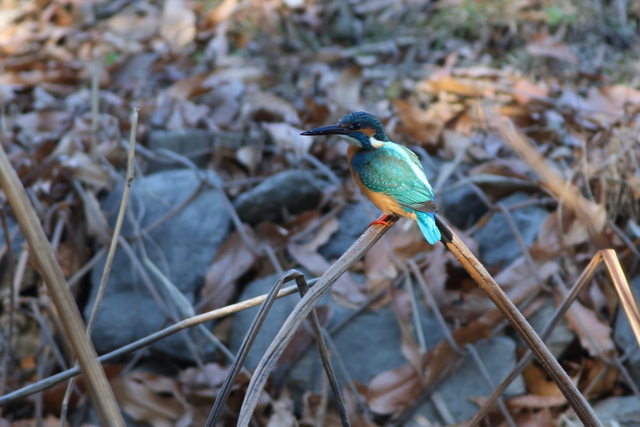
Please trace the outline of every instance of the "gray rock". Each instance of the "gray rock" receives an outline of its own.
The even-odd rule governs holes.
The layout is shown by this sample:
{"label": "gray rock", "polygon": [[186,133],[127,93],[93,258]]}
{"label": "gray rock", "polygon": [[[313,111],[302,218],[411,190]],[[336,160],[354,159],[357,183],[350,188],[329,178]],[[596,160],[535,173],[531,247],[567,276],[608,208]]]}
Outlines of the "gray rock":
{"label": "gray rock", "polygon": [[[629,353],[629,357],[626,362],[629,372],[636,386],[640,387],[640,349],[628,319],[622,307],[620,305],[617,315],[615,324],[614,339],[617,346],[622,350],[625,355]],[[636,276],[630,280],[630,285],[636,305],[640,305],[640,276]]]}
{"label": "gray rock", "polygon": [[[202,168],[205,167],[211,155],[206,150],[210,149],[214,146],[215,136],[212,131],[201,129],[180,129],[178,130],[155,130],[150,132],[147,143],[147,147],[151,150],[166,149],[187,157],[197,166]],[[178,162],[163,163],[152,161],[149,165],[148,172],[151,173],[167,169],[182,168],[186,166]],[[191,154],[195,152],[201,152],[194,157]]]}
{"label": "gray rock", "polygon": [[239,216],[243,221],[254,224],[267,220],[277,222],[283,218],[283,208],[293,215],[317,207],[322,197],[322,182],[310,172],[305,170],[289,170],[271,176],[252,189],[242,194],[236,199],[234,204]]}
{"label": "gray rock", "polygon": [[371,202],[366,203],[349,204],[343,209],[338,216],[339,226],[338,230],[333,234],[327,243],[319,248],[318,252],[328,260],[337,259],[357,240],[366,229],[372,220],[372,215],[379,212]]}
{"label": "gray rock", "polygon": [[[501,262],[506,266],[522,255],[519,245],[503,213],[495,213],[482,228],[477,231],[473,237],[479,244],[480,255],[488,265],[495,265]],[[544,209],[537,206],[529,206],[521,209],[512,210],[511,215],[527,247],[533,243],[542,225],[549,213]],[[499,201],[505,205],[509,206],[529,200],[529,194],[522,192],[518,192]]]}
{"label": "gray rock", "polygon": [[[602,423],[604,427],[635,426],[640,425],[640,399],[636,396],[614,396],[600,402],[593,407],[597,417]],[[568,417],[569,422],[562,424],[574,427],[583,426],[582,422],[578,419],[577,415],[574,414]]]}
{"label": "gray rock", "polygon": [[120,66],[118,67],[113,76],[115,84],[127,90],[139,90],[148,83],[149,75],[153,66],[159,55],[155,52],[146,52],[132,55]]}
{"label": "gray rock", "polygon": [[[275,301],[260,331],[257,335],[245,363],[246,367],[251,370],[255,369],[260,359],[293,308],[300,298],[297,294],[294,294]],[[251,309],[245,310],[234,314],[229,346],[231,352],[235,354],[238,350],[250,325],[259,309],[260,308],[256,307]],[[277,274],[273,274],[254,281],[245,287],[239,298],[240,302],[269,292],[278,280],[280,276]],[[288,286],[295,284],[291,282],[283,286]]]}
{"label": "gray rock", "polygon": [[[366,383],[377,374],[404,364],[406,360],[401,352],[401,333],[392,307],[388,305],[376,310],[366,310],[348,322],[332,337],[337,351],[351,378]],[[276,301],[255,341],[245,365],[249,369],[254,369],[293,308],[300,298],[292,295]],[[305,390],[319,390],[320,386],[322,368],[316,347],[314,346],[294,363],[288,376],[285,380]],[[257,311],[257,308],[235,313],[229,347],[233,353],[237,352],[247,330]],[[419,307],[427,348],[432,347],[442,339],[443,335],[431,311],[422,305]],[[329,306],[330,318],[327,330],[340,324],[354,312],[334,302],[330,295],[325,295],[319,305]],[[239,300],[243,300],[268,292],[278,279],[276,274],[255,281],[247,286]],[[341,382],[343,378],[336,364],[334,355],[334,367]]]}
{"label": "gray rock", "polygon": [[[7,215],[7,226],[11,240],[11,243],[13,252],[14,260],[17,260],[22,250],[22,245],[24,242],[24,237],[17,221],[11,215]],[[6,250],[7,241],[2,224],[2,220],[0,218],[0,247],[3,251]],[[8,256],[4,255],[0,261],[0,271],[6,272],[10,261]],[[34,273],[32,269],[28,268],[25,277],[28,280]],[[9,274],[4,274],[2,280],[8,281],[12,280]],[[0,285],[13,286],[8,283],[0,283]],[[0,346],[0,349],[4,350],[4,346]]]}
{"label": "gray rock", "polygon": [[439,211],[451,225],[463,230],[476,223],[488,210],[486,206],[480,198],[469,185],[456,186],[449,190],[444,191],[438,201]]}
{"label": "gray rock", "polygon": [[[149,232],[142,242],[138,239],[133,240],[132,246],[142,264],[144,251],[149,258],[184,295],[192,305],[197,302],[206,271],[219,247],[227,237],[230,227],[230,217],[218,192],[207,185],[193,201],[161,225]],[[121,247],[117,249],[92,337],[98,353],[106,353],[157,331],[173,322],[167,318],[166,313],[175,312],[175,299],[167,294],[160,282],[150,270],[145,268],[146,273],[152,281],[165,308],[160,308],[132,263],[131,259]],[[129,204],[131,209],[126,217],[121,234],[127,238],[136,234],[131,218],[135,217],[142,228],[155,223],[194,192],[201,183],[193,170],[183,169],[158,173],[133,181]],[[192,360],[192,355],[185,344],[185,331],[157,342],[149,347],[151,351],[186,360]],[[122,183],[101,202],[102,209],[107,212],[110,224],[113,228],[121,200],[123,187]],[[95,300],[105,263],[104,258],[93,270],[91,275],[92,287],[89,301],[84,311],[88,319]],[[211,170],[205,173],[212,180],[218,178]],[[208,351],[212,351],[211,346],[203,346]]]}
{"label": "gray rock", "polygon": [[[574,332],[569,328],[568,323],[563,316],[545,343],[555,357],[559,358],[562,354],[574,340],[576,336]],[[556,309],[553,299],[547,296],[545,303],[531,316],[527,319],[538,334],[541,334],[547,324],[551,319]],[[526,347],[528,348],[520,336],[514,332],[514,336],[519,347]]]}
{"label": "gray rock", "polygon": [[[486,382],[472,356],[468,354],[463,359],[457,370],[435,387],[434,391],[439,393],[456,423],[469,419],[478,411],[479,407],[470,401],[469,397],[488,397],[493,390]],[[474,345],[494,385],[498,385],[516,365],[516,344],[511,338],[504,336],[497,336],[488,340],[483,338]],[[432,402],[428,401],[417,411],[433,423],[446,424],[439,414]],[[504,392],[507,398],[526,393],[523,379],[520,375]]]}
{"label": "gray rock", "polygon": [[[12,215],[7,215],[7,226],[11,239],[11,243],[15,257],[19,256],[21,250],[21,246],[24,242],[24,237],[18,223]],[[4,234],[4,229],[2,225],[1,218],[0,220],[0,246],[6,245],[6,238]],[[6,262],[7,257],[3,257],[3,263]]]}

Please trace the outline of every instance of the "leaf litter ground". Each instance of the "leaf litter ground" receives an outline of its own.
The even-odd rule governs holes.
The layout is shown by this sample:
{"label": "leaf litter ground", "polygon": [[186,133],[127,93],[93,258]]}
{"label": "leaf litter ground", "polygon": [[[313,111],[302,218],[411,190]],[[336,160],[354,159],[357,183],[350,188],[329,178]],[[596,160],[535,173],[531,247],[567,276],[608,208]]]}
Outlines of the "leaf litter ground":
{"label": "leaf litter ground", "polygon": [[[564,297],[562,283],[572,283],[597,251],[585,222],[551,196],[554,190],[543,186],[526,158],[519,157],[482,115],[484,104],[514,121],[563,180],[581,193],[607,246],[616,249],[628,279],[637,274],[640,182],[638,138],[640,103],[636,35],[640,11],[632,2],[611,23],[603,19],[613,6],[596,1],[584,6],[578,2],[446,0],[426,4],[421,2],[255,1],[190,2],[173,0],[165,2],[7,2],[1,13],[0,46],[3,56],[0,77],[3,143],[42,220],[81,304],[87,282],[79,278],[94,254],[93,241],[102,242],[100,218],[90,213],[102,192],[113,187],[113,173],[123,173],[131,107],[140,109],[138,162],[144,172],[152,161],[154,152],[144,151],[152,130],[204,129],[216,137],[200,154],[221,177],[231,199],[278,172],[299,167],[319,172],[329,183],[318,208],[233,232],[213,260],[202,293],[201,309],[212,309],[229,304],[248,280],[297,266],[319,276],[330,264],[317,250],[339,230],[336,217],[346,204],[362,199],[348,175],[343,141],[317,141],[299,137],[301,130],[332,122],[348,111],[365,108],[383,119],[390,137],[434,158],[424,161],[439,197],[463,185],[472,187],[487,209],[473,222],[459,225],[458,235],[478,254],[474,234],[501,211],[497,202],[517,191],[526,191],[528,203],[549,211],[535,239],[512,264],[491,266],[491,271],[516,303],[526,301],[530,317],[550,296],[559,304]],[[333,287],[333,298],[348,307],[392,305],[402,332],[402,351],[408,363],[345,391],[355,425],[388,424],[402,418],[428,387],[440,381],[442,372],[456,369],[457,354],[446,340],[431,349],[422,348],[412,320],[411,296],[404,285],[411,265],[419,272],[420,296],[432,295],[459,346],[502,333],[500,314],[443,247],[424,244],[414,226],[400,223]],[[13,251],[5,243],[2,294],[3,355],[0,395],[53,373],[71,361],[60,338],[51,305],[9,218],[8,225]],[[107,370],[124,412],[137,421],[154,426],[202,425],[224,378],[226,361],[181,369],[174,378],[111,364]],[[605,275],[599,273],[565,317],[577,338],[559,358],[592,401],[638,391],[610,360],[622,356],[611,336],[618,300]],[[255,414],[259,425],[340,424],[325,395],[308,391],[302,396],[274,384]],[[553,425],[565,417],[566,403],[538,365],[531,363],[524,372],[527,394],[506,401],[518,425]],[[43,415],[45,424],[56,424],[64,386],[45,392],[41,405],[25,400],[2,409],[3,423],[32,426]],[[228,405],[236,413],[248,379],[241,378]],[[224,322],[214,329],[223,341],[229,334]],[[293,353],[300,352],[310,338],[302,334]],[[498,411],[491,413],[490,424],[499,425],[504,420]],[[418,414],[411,419],[415,425],[429,425]],[[232,414],[224,422],[234,425]]]}

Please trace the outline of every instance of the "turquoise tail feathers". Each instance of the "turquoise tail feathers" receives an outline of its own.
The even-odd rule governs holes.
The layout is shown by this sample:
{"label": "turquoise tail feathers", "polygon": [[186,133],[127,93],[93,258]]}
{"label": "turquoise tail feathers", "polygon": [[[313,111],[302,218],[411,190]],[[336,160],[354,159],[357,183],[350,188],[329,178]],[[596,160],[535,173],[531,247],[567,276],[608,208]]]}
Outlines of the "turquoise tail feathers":
{"label": "turquoise tail feathers", "polygon": [[434,244],[441,240],[441,234],[439,230],[436,225],[435,218],[433,213],[427,213],[416,211],[416,218],[420,229],[428,242],[433,245]]}

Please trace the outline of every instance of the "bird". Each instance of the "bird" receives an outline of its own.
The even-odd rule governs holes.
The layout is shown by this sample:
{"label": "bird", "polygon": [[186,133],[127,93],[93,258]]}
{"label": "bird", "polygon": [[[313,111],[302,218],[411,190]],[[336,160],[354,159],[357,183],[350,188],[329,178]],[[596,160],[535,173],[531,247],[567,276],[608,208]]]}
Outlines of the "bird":
{"label": "bird", "polygon": [[414,152],[399,144],[390,141],[381,122],[372,114],[362,111],[346,114],[336,124],[313,129],[300,133],[305,136],[338,135],[348,142],[347,156],[351,175],[362,192],[379,209],[383,212],[384,216],[370,224],[390,225],[389,220],[394,217],[407,217],[416,221],[423,235],[430,244],[435,245],[441,238],[441,233],[436,224],[435,217],[437,210],[433,190],[428,181],[418,157]]}

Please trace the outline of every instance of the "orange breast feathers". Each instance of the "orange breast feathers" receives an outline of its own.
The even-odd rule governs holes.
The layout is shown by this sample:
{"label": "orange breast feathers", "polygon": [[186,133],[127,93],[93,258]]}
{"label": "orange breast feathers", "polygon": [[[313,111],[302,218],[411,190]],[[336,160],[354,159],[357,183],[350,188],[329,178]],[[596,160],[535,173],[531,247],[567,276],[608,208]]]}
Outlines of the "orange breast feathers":
{"label": "orange breast feathers", "polygon": [[400,206],[398,202],[390,196],[384,193],[379,192],[375,192],[366,187],[360,178],[359,174],[355,172],[352,166],[352,156],[358,151],[358,147],[349,146],[347,151],[348,163],[351,174],[354,180],[363,193],[373,204],[385,214],[397,215],[404,217],[408,217],[415,220],[415,213],[410,213]]}

